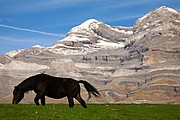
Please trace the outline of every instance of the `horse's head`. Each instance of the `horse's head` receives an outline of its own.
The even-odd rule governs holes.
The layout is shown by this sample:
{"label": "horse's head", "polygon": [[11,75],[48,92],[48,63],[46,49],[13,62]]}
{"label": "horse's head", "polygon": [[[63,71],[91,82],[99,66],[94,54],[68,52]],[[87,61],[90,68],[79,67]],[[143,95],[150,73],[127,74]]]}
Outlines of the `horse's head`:
{"label": "horse's head", "polygon": [[23,91],[18,88],[18,86],[15,86],[14,89],[13,93],[13,97],[12,104],[17,104],[24,98],[24,94]]}

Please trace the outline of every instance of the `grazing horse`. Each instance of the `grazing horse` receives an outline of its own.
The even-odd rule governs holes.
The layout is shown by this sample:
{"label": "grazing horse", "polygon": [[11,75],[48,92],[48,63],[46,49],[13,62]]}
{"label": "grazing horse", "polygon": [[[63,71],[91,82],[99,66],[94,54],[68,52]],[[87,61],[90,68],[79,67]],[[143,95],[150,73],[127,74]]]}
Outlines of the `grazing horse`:
{"label": "grazing horse", "polygon": [[18,86],[15,86],[13,93],[13,98],[12,103],[14,104],[18,104],[24,97],[24,93],[29,91],[33,89],[36,94],[34,101],[36,105],[40,105],[39,102],[39,98],[41,101],[41,103],[44,107],[45,105],[45,96],[51,97],[52,98],[59,99],[67,96],[69,104],[69,107],[73,108],[74,104],[73,98],[74,98],[85,108],[87,108],[87,106],[84,100],[81,98],[80,93],[80,87],[79,83],[85,84],[84,85],[84,86],[88,93],[88,99],[92,98],[91,97],[91,93],[95,96],[97,97],[100,96],[100,95],[96,88],[86,81],[80,80],[81,81],[77,81],[71,78],[63,78],[51,76],[43,73],[42,74],[38,74],[30,77],[21,82]]}

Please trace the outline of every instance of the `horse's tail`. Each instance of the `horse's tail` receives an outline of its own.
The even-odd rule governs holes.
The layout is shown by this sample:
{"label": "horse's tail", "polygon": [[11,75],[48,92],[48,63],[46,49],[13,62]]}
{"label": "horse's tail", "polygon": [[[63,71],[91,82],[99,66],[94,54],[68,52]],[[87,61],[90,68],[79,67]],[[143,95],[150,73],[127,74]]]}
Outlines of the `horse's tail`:
{"label": "horse's tail", "polygon": [[87,102],[91,97],[91,92],[95,97],[99,97],[100,95],[100,94],[97,90],[96,88],[86,81],[81,80],[77,82],[82,83],[83,83],[85,88],[86,89],[88,93],[88,97]]}

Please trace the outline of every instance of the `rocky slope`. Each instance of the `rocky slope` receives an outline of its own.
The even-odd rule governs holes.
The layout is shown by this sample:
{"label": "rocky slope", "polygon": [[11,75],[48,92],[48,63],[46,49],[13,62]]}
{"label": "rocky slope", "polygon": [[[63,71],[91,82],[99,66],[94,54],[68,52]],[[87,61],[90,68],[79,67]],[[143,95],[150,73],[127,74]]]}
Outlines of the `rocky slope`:
{"label": "rocky slope", "polygon": [[[101,94],[101,98],[93,98],[88,102],[109,103],[171,103],[180,104],[180,13],[170,8],[163,6],[147,14],[136,21],[133,27],[126,27],[110,26],[92,18],[78,26],[71,29],[63,40],[58,41],[49,47],[34,46],[28,49],[12,51],[4,55],[0,55],[0,103],[11,103],[12,95],[13,86],[16,85],[24,79],[29,76],[44,72],[55,76],[70,77],[78,80],[83,79],[88,81],[98,88]],[[22,102],[27,103],[33,103],[33,93],[29,93]],[[59,100],[48,99],[48,102],[66,102],[66,97],[65,99]],[[82,95],[86,100],[87,94],[82,86]]]}

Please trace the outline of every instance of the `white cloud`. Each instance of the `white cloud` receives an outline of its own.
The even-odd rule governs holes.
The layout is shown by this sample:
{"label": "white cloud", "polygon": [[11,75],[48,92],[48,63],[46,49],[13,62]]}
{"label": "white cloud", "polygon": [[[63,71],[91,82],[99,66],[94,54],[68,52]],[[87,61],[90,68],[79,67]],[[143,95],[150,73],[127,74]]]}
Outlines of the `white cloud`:
{"label": "white cloud", "polygon": [[37,41],[37,37],[35,40],[35,38],[31,38],[24,36],[18,37],[20,36],[13,36],[7,35],[9,36],[0,36],[0,40],[2,44],[6,42],[9,43],[7,44],[11,46],[11,44],[24,44],[28,45],[33,44],[39,40],[39,38]]}
{"label": "white cloud", "polygon": [[148,2],[143,0],[142,2],[141,0],[135,1],[131,1],[123,0],[121,1],[120,1],[114,4],[109,4],[111,5],[101,7],[100,9],[108,9],[121,8],[128,7],[134,5],[145,4],[143,3]]}
{"label": "white cloud", "polygon": [[41,31],[35,30],[30,29],[22,28],[11,26],[0,24],[0,27],[2,27],[16,30],[30,32],[37,33],[46,35],[50,36],[54,36],[65,37],[65,35],[63,35],[52,33],[45,32]]}

